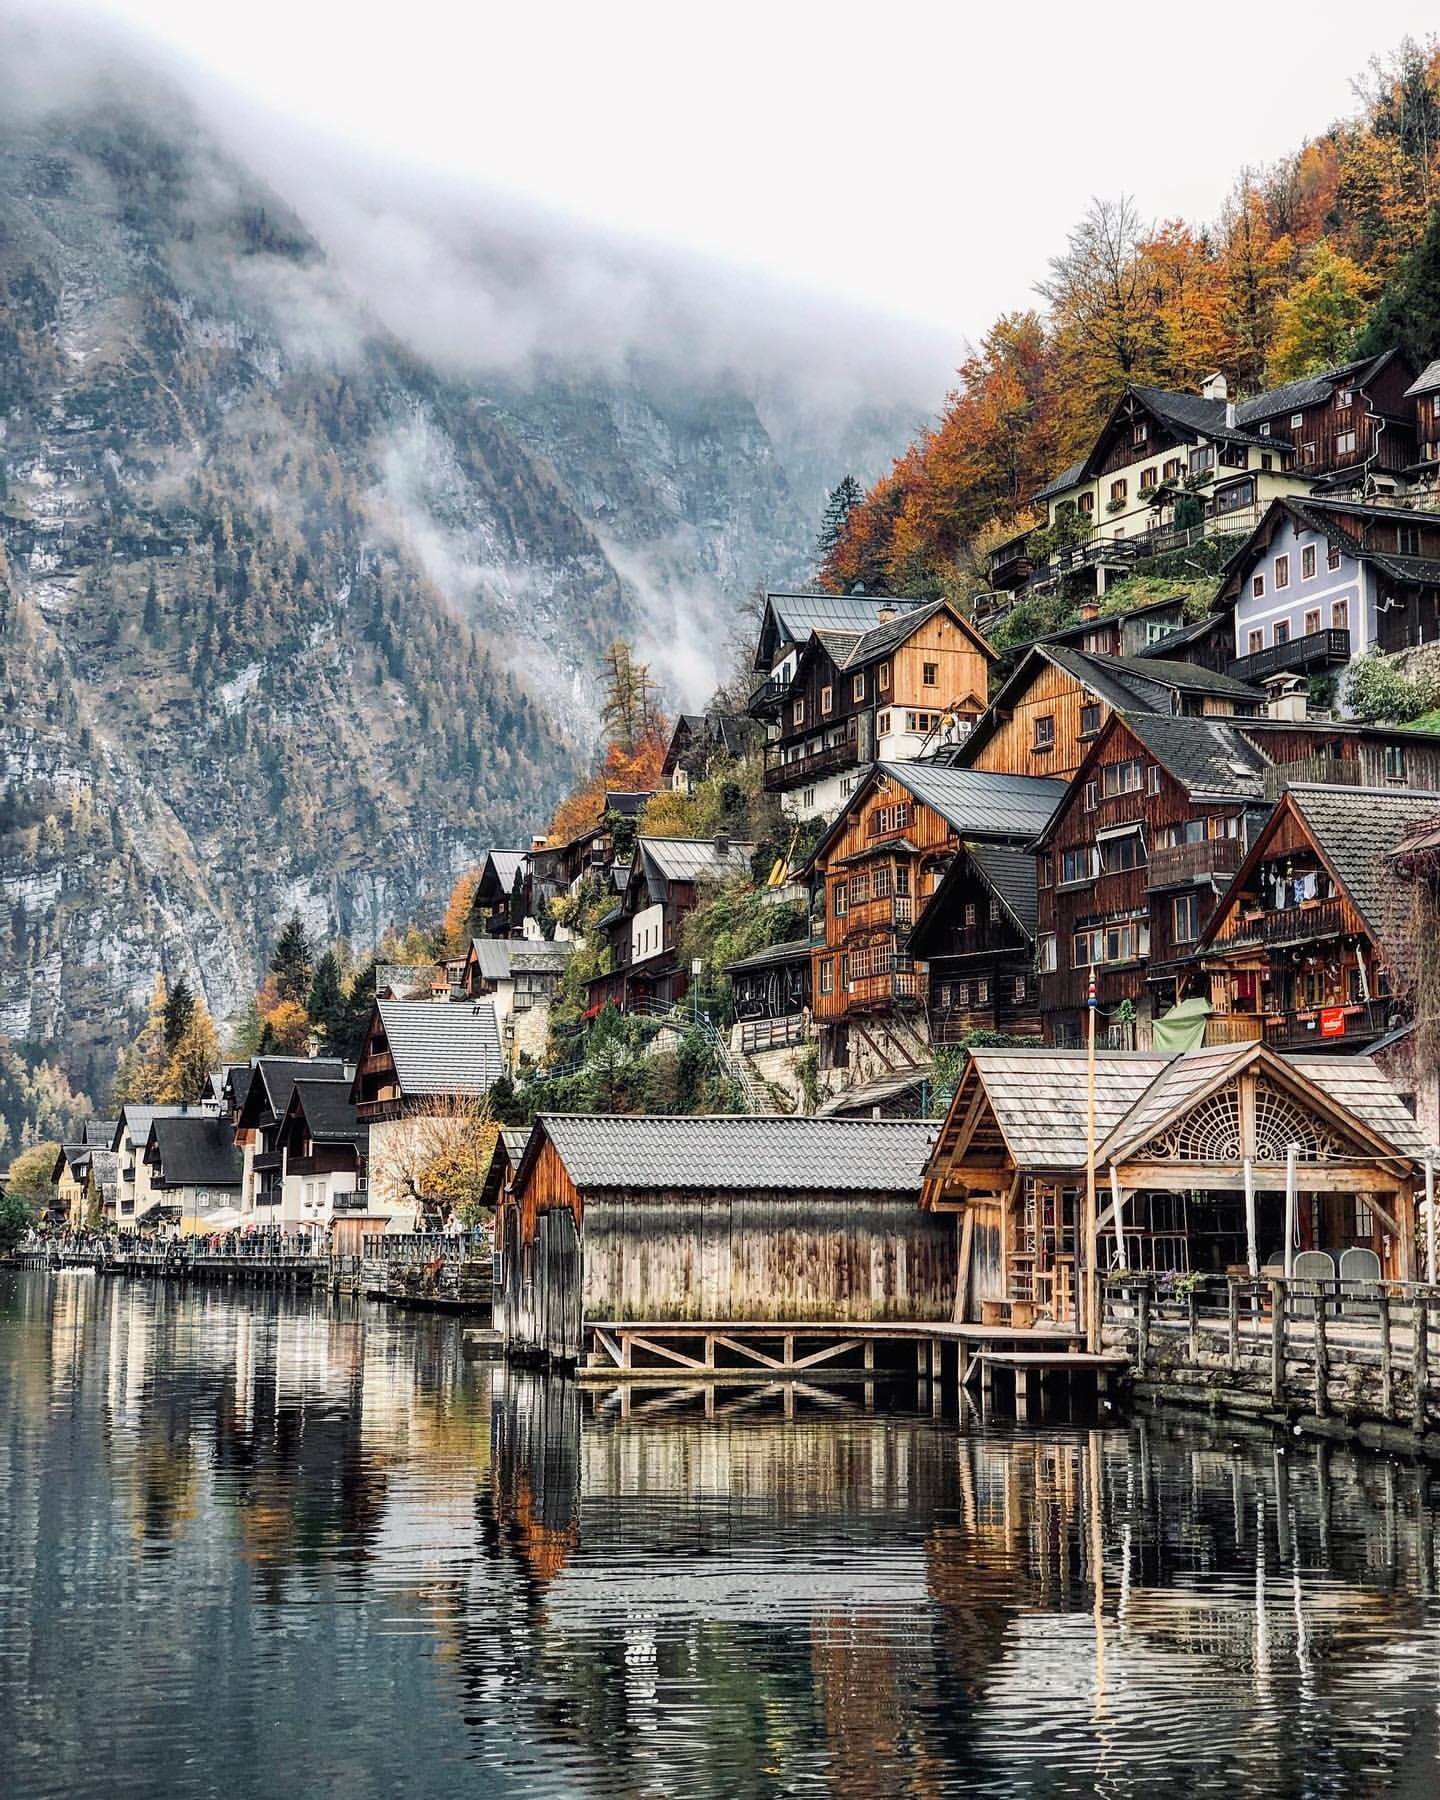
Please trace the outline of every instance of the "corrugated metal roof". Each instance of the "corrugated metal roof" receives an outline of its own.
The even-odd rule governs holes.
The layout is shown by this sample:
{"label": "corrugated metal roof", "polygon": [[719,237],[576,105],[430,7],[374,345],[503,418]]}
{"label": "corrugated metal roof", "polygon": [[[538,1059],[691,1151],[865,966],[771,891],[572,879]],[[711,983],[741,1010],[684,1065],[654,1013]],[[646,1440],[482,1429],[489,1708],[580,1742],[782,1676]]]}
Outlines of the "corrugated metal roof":
{"label": "corrugated metal roof", "polygon": [[639,837],[637,847],[647,866],[647,875],[652,871],[667,881],[725,880],[749,874],[750,860],[757,846],[752,842],[726,841],[723,850],[715,840],[693,840],[652,837]]}
{"label": "corrugated metal roof", "polygon": [[930,762],[881,762],[877,768],[935,811],[961,834],[981,840],[1030,839],[1039,833],[1063,798],[1068,784],[1061,780],[954,767]]}
{"label": "corrugated metal roof", "polygon": [[512,940],[482,937],[471,939],[470,950],[482,979],[494,982],[509,979],[511,968]]}
{"label": "corrugated metal roof", "polygon": [[471,1003],[439,1003],[424,1001],[381,1001],[377,1006],[403,1096],[443,1094],[484,1094],[504,1070],[493,1002],[483,1000]]}
{"label": "corrugated metal roof", "polygon": [[734,1115],[690,1117],[631,1115],[607,1117],[541,1115],[525,1159],[532,1162],[543,1133],[555,1147],[573,1183],[580,1189],[774,1191],[901,1193],[917,1197],[937,1125],[936,1121],[827,1119],[792,1115]]}

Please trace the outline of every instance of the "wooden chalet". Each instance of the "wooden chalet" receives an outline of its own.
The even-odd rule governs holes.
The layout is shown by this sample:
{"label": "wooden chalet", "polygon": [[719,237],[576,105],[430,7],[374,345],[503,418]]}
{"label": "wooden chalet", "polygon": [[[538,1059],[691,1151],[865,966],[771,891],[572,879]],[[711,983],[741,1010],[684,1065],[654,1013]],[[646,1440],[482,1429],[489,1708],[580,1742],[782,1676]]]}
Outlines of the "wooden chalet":
{"label": "wooden chalet", "polygon": [[[1062,1046],[1081,1043],[1089,982],[1094,978],[1106,1040],[1121,1049],[1148,1042],[1151,1022],[1182,998],[1199,936],[1267,813],[1264,757],[1243,737],[1240,721],[1134,712],[1112,714],[1086,755],[1051,820],[1036,839],[1038,894],[1037,969],[1040,1019],[1047,1042]],[[1130,1019],[1115,1017],[1127,1001]]]}
{"label": "wooden chalet", "polygon": [[587,1011],[593,1015],[608,1003],[627,1011],[669,1006],[686,997],[690,971],[680,955],[680,923],[717,884],[747,876],[756,845],[722,836],[711,840],[695,840],[639,836],[626,885],[618,904],[597,928],[606,945],[608,968],[587,983]]}
{"label": "wooden chalet", "polygon": [[1400,725],[1370,725],[1348,720],[1258,718],[1241,721],[1238,731],[1266,757],[1265,790],[1268,798],[1277,799],[1291,784],[1440,791],[1440,733],[1424,732]]}
{"label": "wooden chalet", "polygon": [[870,771],[815,850],[806,872],[823,909],[823,929],[812,945],[812,1004],[823,1068],[845,1067],[851,1060],[851,1034],[891,1075],[929,1059],[925,1020],[926,980],[907,945],[911,927],[965,842],[1024,846],[1041,830],[1065,792],[1059,781],[923,762],[881,763]]}
{"label": "wooden chalet", "polygon": [[247,1071],[235,1070],[225,1085],[233,1103],[230,1118],[235,1143],[243,1158],[241,1210],[281,1208],[284,1196],[284,1156],[277,1139],[296,1081],[349,1083],[354,1071],[342,1059],[265,1056],[254,1059]]}
{"label": "wooden chalet", "polygon": [[1409,897],[1387,855],[1408,833],[1440,813],[1440,792],[1294,785],[1288,787],[1249,851],[1201,936],[1196,952],[1209,978],[1213,1014],[1206,1027],[1209,1041],[1256,1039],[1278,1049],[1350,1050],[1382,1036],[1407,1018],[1415,974]]}
{"label": "wooden chalet", "polygon": [[525,920],[532,915],[530,852],[493,849],[487,852],[478,877],[470,911],[473,933],[478,936],[502,938],[521,933]]}
{"label": "wooden chalet", "polygon": [[679,792],[688,792],[695,782],[705,778],[718,758],[738,758],[752,748],[759,733],[756,723],[748,717],[722,713],[694,714],[680,713],[676,718],[661,769],[661,782]]}
{"label": "wooden chalet", "polygon": [[1413,403],[1415,410],[1415,457],[1407,472],[1411,481],[1431,487],[1440,471],[1440,359],[1431,361],[1406,391],[1406,398]]}
{"label": "wooden chalet", "polygon": [[[1139,1273],[1221,1272],[1283,1262],[1288,1152],[1296,1149],[1298,1248],[1340,1253],[1351,1246],[1372,1250],[1388,1279],[1411,1279],[1415,1222],[1414,1186],[1423,1147],[1414,1122],[1380,1070],[1368,1058],[1283,1057],[1257,1042],[1165,1055],[1104,1051],[1096,1058],[1098,1264]],[[955,1319],[1075,1322],[1087,1149],[1085,1052],[1012,1049],[972,1051],[928,1164],[923,1203],[930,1212],[956,1214],[961,1262]],[[1254,1242],[1247,1228],[1247,1187],[1254,1197]]]}
{"label": "wooden chalet", "polygon": [[1147,602],[1135,607],[1105,612],[1098,600],[1085,600],[1079,605],[1077,623],[1042,634],[1029,642],[1065,645],[1088,654],[1118,657],[1140,656],[1153,650],[1160,655],[1164,642],[1185,627],[1183,594]]}
{"label": "wooden chalet", "polygon": [[243,1183],[243,1160],[228,1122],[209,1112],[176,1116],[159,1115],[152,1119],[143,1157],[150,1174],[151,1206],[146,1214],[137,1216],[137,1225],[159,1218],[179,1224],[183,1233],[204,1232],[215,1214],[238,1215]]}
{"label": "wooden chalet", "polygon": [[1123,657],[1092,655],[1062,644],[1036,643],[1025,654],[953,759],[966,766],[1001,773],[1071,779],[1112,712],[1144,710],[1164,714],[1222,718],[1258,715],[1265,704],[1260,691],[1200,665],[1149,656]]}
{"label": "wooden chalet", "polygon": [[725,966],[731,985],[731,1005],[736,1027],[736,1047],[747,1056],[806,1042],[811,1004],[811,950],[808,937],[769,945]]}
{"label": "wooden chalet", "polygon": [[766,684],[765,697],[751,706],[773,722],[765,749],[763,778],[766,789],[786,796],[787,808],[802,819],[834,812],[859,773],[875,760],[906,760],[946,742],[958,742],[986,708],[988,665],[997,653],[951,603],[940,601],[902,611],[881,610],[869,630],[815,629],[797,655],[787,682]]}
{"label": "wooden chalet", "polygon": [[481,1100],[505,1070],[494,1006],[489,1000],[442,1005],[424,1001],[377,1001],[349,1092],[361,1125],[400,1120],[409,1113],[430,1111],[448,1102]]}
{"label": "wooden chalet", "polygon": [[1008,845],[962,841],[934,891],[923,904],[905,949],[918,966],[924,966],[928,1037],[933,1048],[955,1044],[976,1030],[998,1031],[1015,1036],[1039,1036],[1041,1028],[1035,958],[1038,912],[1036,860],[1028,850]]}
{"label": "wooden chalet", "polygon": [[[918,1201],[933,1123],[742,1115],[698,1117],[544,1115],[537,1119],[497,1219],[497,1309],[507,1348],[571,1363],[605,1347],[627,1368],[633,1365],[621,1338],[648,1345],[645,1326],[671,1337],[684,1326],[697,1338],[696,1368],[730,1342],[725,1326],[949,1319],[954,1296],[956,1237],[951,1222],[921,1211]],[[657,1360],[673,1374],[687,1356],[662,1350]]]}
{"label": "wooden chalet", "polygon": [[364,1213],[368,1210],[367,1155],[369,1127],[359,1121],[347,1084],[336,1080],[295,1081],[275,1139],[282,1156],[284,1191],[283,1221],[324,1227],[336,1216]]}

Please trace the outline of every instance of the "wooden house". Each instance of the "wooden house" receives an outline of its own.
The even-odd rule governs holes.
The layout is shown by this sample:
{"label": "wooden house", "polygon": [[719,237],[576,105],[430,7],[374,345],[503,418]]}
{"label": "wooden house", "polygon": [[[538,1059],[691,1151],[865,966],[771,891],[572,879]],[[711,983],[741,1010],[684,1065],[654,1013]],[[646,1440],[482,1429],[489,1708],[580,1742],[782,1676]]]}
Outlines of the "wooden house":
{"label": "wooden house", "polygon": [[933,1124],[922,1121],[855,1121],[786,1115],[547,1117],[537,1118],[497,1222],[497,1303],[507,1348],[570,1362],[641,1323],[668,1334],[687,1326],[714,1348],[715,1326],[816,1322],[948,1319],[954,1298],[956,1237],[951,1222],[922,1212],[918,1200]]}
{"label": "wooden house", "polygon": [[1122,609],[1102,612],[1099,600],[1085,600],[1079,605],[1077,623],[1045,633],[1029,642],[1064,645],[1087,654],[1120,657],[1139,656],[1151,651],[1161,654],[1164,642],[1185,627],[1185,596],[1177,595]]}
{"label": "wooden house", "polygon": [[533,911],[530,852],[493,849],[487,852],[478,876],[470,911],[473,932],[480,937],[503,938],[519,934]]}
{"label": "wooden house", "polygon": [[1038,911],[1036,860],[1028,850],[1009,845],[961,842],[934,892],[923,902],[905,950],[925,972],[925,999],[928,1035],[932,1048],[955,1044],[975,1030],[999,1031],[1012,1036],[1039,1036],[1041,1027],[1035,957]]}
{"label": "wooden house", "polygon": [[429,1110],[444,1102],[482,1100],[504,1069],[494,1006],[488,999],[441,1006],[422,1001],[377,1001],[349,1090],[360,1123],[372,1126]]}
{"label": "wooden house", "polygon": [[366,1164],[369,1128],[359,1121],[347,1084],[341,1081],[300,1079],[294,1083],[274,1141],[282,1156],[283,1197],[280,1223],[284,1226],[300,1225],[319,1229],[328,1226],[334,1218],[368,1213],[368,1186]]}
{"label": "wooden house", "polygon": [[816,848],[806,871],[822,908],[823,928],[812,944],[812,1010],[819,1031],[821,1067],[864,1075],[897,1074],[928,1061],[925,976],[907,947],[911,928],[964,842],[1024,846],[1040,831],[1065,793],[1062,783],[1023,775],[998,774],[928,762],[882,763],[871,770]]}
{"label": "wooden house", "polygon": [[1196,951],[1209,977],[1213,1015],[1206,1028],[1209,1039],[1260,1039],[1275,1048],[1348,1051],[1386,1034],[1407,1017],[1415,974],[1409,895],[1387,855],[1410,832],[1440,813],[1440,793],[1295,784],[1287,788],[1238,870],[1201,937]]}
{"label": "wooden house", "polygon": [[689,792],[694,783],[705,778],[718,758],[738,758],[752,749],[760,733],[756,722],[746,716],[720,713],[698,714],[679,713],[675,720],[661,770],[661,782],[678,792]]}
{"label": "wooden house", "polygon": [[953,759],[966,766],[1001,773],[1071,779],[1113,711],[1145,711],[1180,716],[1235,717],[1259,715],[1265,697],[1257,690],[1204,666],[1150,656],[1122,657],[1092,655],[1062,644],[1035,643],[1025,654]]}
{"label": "wooden house", "polygon": [[787,682],[767,691],[759,710],[772,721],[764,752],[764,783],[799,820],[832,815],[848,796],[862,771],[876,760],[903,761],[962,738],[987,705],[988,666],[997,653],[952,604],[940,600],[907,610],[880,610],[875,623],[862,632],[834,627],[814,630],[797,654]]}
{"label": "wooden house", "polygon": [[811,949],[808,936],[795,940],[771,944],[725,966],[731,985],[731,1003],[735,1026],[735,1049],[748,1056],[801,1044],[807,1039],[811,1004]]}
{"label": "wooden house", "polygon": [[[1287,1152],[1296,1149],[1298,1247],[1339,1253],[1353,1245],[1374,1250],[1388,1279],[1410,1279],[1413,1271],[1414,1185],[1424,1147],[1411,1117],[1379,1069],[1367,1058],[1286,1058],[1256,1042],[1167,1055],[1101,1051],[1096,1058],[1098,1265],[1151,1273],[1217,1272],[1283,1261]],[[972,1051],[928,1165],[923,1202],[928,1211],[955,1214],[960,1246],[956,1319],[1024,1317],[1076,1324],[1087,1150],[1086,1055],[1080,1051],[1008,1049]],[[1246,1221],[1247,1181],[1255,1194],[1255,1243],[1251,1245]]]}
{"label": "wooden house", "polygon": [[152,1119],[143,1157],[150,1179],[150,1208],[135,1221],[141,1225],[159,1218],[178,1225],[183,1234],[204,1232],[214,1215],[238,1213],[242,1190],[243,1162],[228,1122],[211,1113],[194,1112],[179,1116],[157,1115]]}
{"label": "wooden house", "polygon": [[749,875],[755,844],[721,837],[710,840],[639,837],[621,901],[597,927],[606,944],[608,968],[587,983],[588,1009],[592,1014],[608,1003],[625,1010],[666,1007],[684,999],[689,987],[689,970],[680,954],[680,923],[717,885]]}
{"label": "wooden house", "polygon": [[1089,982],[1095,980],[1101,1021],[1116,1049],[1148,1042],[1151,1020],[1168,1011],[1185,990],[1185,976],[1203,928],[1270,807],[1265,798],[1265,758],[1244,738],[1238,721],[1137,712],[1111,715],[1074,776],[1061,805],[1036,840],[1038,892],[1037,970],[1041,1021],[1047,1041],[1062,1046],[1081,1042]]}
{"label": "wooden house", "polygon": [[1266,757],[1266,797],[1276,800],[1291,784],[1440,791],[1440,733],[1424,732],[1401,725],[1369,725],[1352,721],[1274,717],[1243,720],[1238,726],[1241,735]]}
{"label": "wooden house", "polygon": [[1440,359],[1431,361],[1406,391],[1406,398],[1414,404],[1415,455],[1407,473],[1412,482],[1431,488],[1440,472]]}
{"label": "wooden house", "polygon": [[255,1058],[246,1076],[232,1078],[228,1090],[239,1099],[231,1118],[234,1140],[243,1158],[241,1210],[265,1209],[268,1223],[278,1221],[284,1197],[283,1155],[279,1143],[279,1131],[296,1081],[348,1083],[354,1071],[342,1059],[267,1056]]}
{"label": "wooden house", "polygon": [[491,999],[509,1067],[523,1054],[537,1060],[543,1055],[548,1038],[550,1006],[576,946],[572,940],[552,940],[526,935],[521,937],[472,939],[461,969],[460,988],[464,999]]}

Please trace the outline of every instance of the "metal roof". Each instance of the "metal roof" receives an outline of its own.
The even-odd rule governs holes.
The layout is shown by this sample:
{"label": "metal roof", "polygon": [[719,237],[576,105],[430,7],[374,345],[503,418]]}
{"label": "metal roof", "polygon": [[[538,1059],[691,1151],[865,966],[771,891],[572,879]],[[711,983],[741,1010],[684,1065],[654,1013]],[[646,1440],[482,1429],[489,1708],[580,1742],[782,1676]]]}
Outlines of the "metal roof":
{"label": "metal roof", "polygon": [[216,1116],[203,1113],[203,1109],[185,1104],[160,1105],[127,1103],[121,1107],[109,1148],[119,1151],[122,1131],[127,1129],[132,1145],[143,1152],[153,1121],[160,1117],[177,1117],[193,1114],[205,1116]]}
{"label": "metal roof", "polygon": [[516,850],[492,850],[487,853],[486,864],[493,869],[499,886],[508,894],[513,888],[516,876],[528,868],[529,857],[527,852]]}
{"label": "metal roof", "polygon": [[402,1095],[484,1094],[504,1070],[494,1004],[484,999],[476,1002],[380,1001],[377,1006]]}
{"label": "metal roof", "polygon": [[831,1119],[792,1115],[727,1115],[688,1117],[644,1115],[596,1116],[540,1115],[526,1152],[522,1178],[546,1138],[552,1143],[575,1187],[585,1189],[854,1193],[898,1193],[918,1198],[936,1121]]}
{"label": "metal roof", "polygon": [[808,961],[810,954],[810,943],[807,937],[772,943],[724,965],[726,973],[779,966],[795,962]]}
{"label": "metal roof", "polygon": [[637,841],[637,850],[643,860],[647,875],[653,872],[668,882],[711,880],[718,881],[749,874],[750,860],[756,848],[753,842],[724,841],[724,848],[715,840],[695,840],[652,837],[639,837]]}
{"label": "metal roof", "polygon": [[1045,825],[1064,796],[1067,784],[1062,780],[954,767],[932,762],[880,762],[876,768],[935,811],[962,835],[979,839],[1032,839]]}
{"label": "metal roof", "polygon": [[498,982],[509,979],[511,967],[512,940],[488,937],[471,938],[470,951],[483,980]]}

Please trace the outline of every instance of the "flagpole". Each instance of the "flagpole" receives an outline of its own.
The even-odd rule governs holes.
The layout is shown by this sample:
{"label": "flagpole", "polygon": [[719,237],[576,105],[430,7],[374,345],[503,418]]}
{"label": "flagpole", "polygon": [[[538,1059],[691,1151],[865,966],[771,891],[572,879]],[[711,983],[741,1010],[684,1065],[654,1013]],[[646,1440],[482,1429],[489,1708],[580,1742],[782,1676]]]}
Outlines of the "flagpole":
{"label": "flagpole", "polygon": [[1096,1029],[1097,995],[1095,977],[1092,969],[1087,989],[1087,1129],[1086,1188],[1084,1218],[1084,1289],[1087,1350],[1097,1354],[1101,1347],[1099,1300],[1095,1151],[1096,1125]]}

